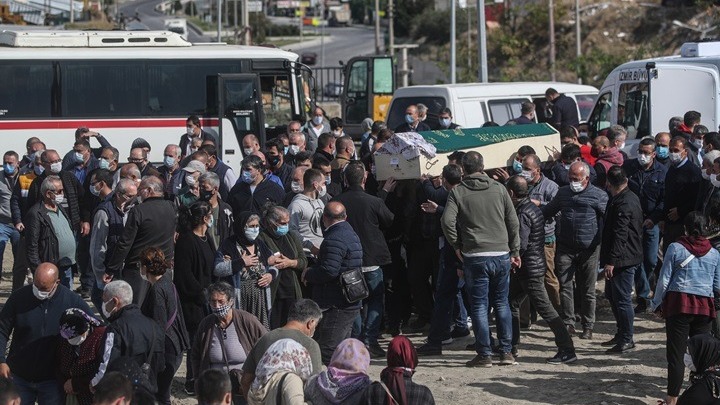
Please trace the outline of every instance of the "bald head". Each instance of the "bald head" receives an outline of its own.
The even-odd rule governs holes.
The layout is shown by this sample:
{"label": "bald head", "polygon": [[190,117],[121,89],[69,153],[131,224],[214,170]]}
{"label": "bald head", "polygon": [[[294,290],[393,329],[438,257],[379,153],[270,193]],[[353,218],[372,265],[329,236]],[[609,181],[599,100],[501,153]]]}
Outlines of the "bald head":
{"label": "bald head", "polygon": [[128,179],[133,181],[137,185],[139,185],[141,177],[141,173],[137,165],[133,163],[129,163],[122,166],[120,170],[120,179]]}
{"label": "bald head", "polygon": [[262,162],[263,166],[267,165],[266,164],[266,158],[264,154],[258,150],[258,151],[253,152],[252,155],[255,156],[259,157]]}
{"label": "bald head", "polygon": [[33,283],[40,291],[49,293],[53,291],[59,282],[59,271],[56,265],[48,262],[44,262],[37,267],[34,273]]}
{"label": "bald head", "polygon": [[243,149],[247,156],[260,149],[258,138],[253,134],[248,134],[243,137],[242,144]]}
{"label": "bald head", "polygon": [[327,228],[331,226],[336,223],[340,222],[345,221],[347,217],[345,208],[343,204],[339,202],[335,201],[330,201],[325,207],[323,213],[323,222],[326,227]]}

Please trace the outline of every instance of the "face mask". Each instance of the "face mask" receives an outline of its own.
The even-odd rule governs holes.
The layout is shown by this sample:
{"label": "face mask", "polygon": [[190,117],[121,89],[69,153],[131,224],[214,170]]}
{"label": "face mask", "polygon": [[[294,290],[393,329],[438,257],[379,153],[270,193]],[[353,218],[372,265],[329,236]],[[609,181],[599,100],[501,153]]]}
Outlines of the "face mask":
{"label": "face mask", "polygon": [[36,153],[34,151],[33,153],[27,154],[26,153],[25,157],[29,162],[34,162],[36,157]]}
{"label": "face mask", "polygon": [[644,166],[650,163],[652,159],[651,155],[639,154],[637,159],[640,164]]}
{"label": "face mask", "polygon": [[141,270],[140,273],[141,278],[146,281],[148,281],[147,274],[147,272]]}
{"label": "face mask", "polygon": [[242,171],[242,181],[248,184],[252,183],[254,181],[254,177],[253,177],[251,172],[249,171]]}
{"label": "face mask", "polygon": [[669,154],[669,147],[667,146],[658,146],[657,149],[657,156],[662,159],[668,158]]}
{"label": "face mask", "polygon": [[62,162],[55,162],[57,163],[52,163],[50,166],[50,171],[54,174],[59,174],[62,169]]}
{"label": "face mask", "polygon": [[87,338],[87,334],[83,334],[67,340],[67,341],[70,345],[77,346],[81,345],[86,339]]}
{"label": "face mask", "polygon": [[205,190],[201,190],[200,193],[199,199],[202,201],[209,201],[212,199],[214,190],[207,191]]}
{"label": "face mask", "polygon": [[4,164],[3,167],[5,173],[10,175],[14,174],[15,170],[15,166],[10,164]]}
{"label": "face mask", "polygon": [[212,228],[214,225],[214,217],[212,216],[210,216],[210,220],[208,224],[208,228]]}
{"label": "face mask", "polygon": [[701,171],[701,175],[704,180],[710,180],[710,175],[708,174],[707,173],[705,169],[702,169]]}
{"label": "face mask", "polygon": [[189,175],[191,176],[186,176],[185,181],[187,185],[191,187],[195,185],[197,181],[194,176]]}
{"label": "face mask", "polygon": [[302,192],[303,191],[303,187],[298,182],[294,181],[292,181],[291,184],[291,188],[292,192],[298,194]]}
{"label": "face mask", "polygon": [[513,170],[515,173],[519,173],[522,172],[522,163],[516,160],[514,160],[512,166]]}
{"label": "face mask", "polygon": [[670,153],[669,156],[670,162],[677,165],[678,164],[682,161],[682,157],[681,153]]}
{"label": "face mask", "polygon": [[82,163],[84,162],[84,158],[83,154],[79,152],[75,152],[74,155],[74,159],[76,163]]}
{"label": "face mask", "polygon": [[252,148],[244,148],[243,150],[244,154],[246,157],[251,155],[254,151]]}
{"label": "face mask", "polygon": [[335,137],[339,137],[343,136],[343,132],[342,130],[338,131],[337,130],[332,132]]}
{"label": "face mask", "polygon": [[711,183],[714,187],[719,188],[720,186],[720,180],[718,180],[716,175],[710,175],[710,179]]}
{"label": "face mask", "polygon": [[321,125],[323,121],[323,117],[321,116],[314,116],[312,120],[313,124],[317,126]]}
{"label": "face mask", "polygon": [[102,312],[106,319],[108,319],[111,317],[113,311],[108,311],[106,308],[107,304],[109,304],[112,300],[111,298],[109,301],[105,302],[103,302],[103,304],[101,307]]}
{"label": "face mask", "polygon": [[695,372],[697,371],[690,354],[686,352],[684,355],[683,360],[685,367],[689,369],[690,371]]}
{"label": "face mask", "polygon": [[45,168],[42,166],[34,166],[34,173],[38,176],[42,175],[44,172]]}
{"label": "face mask", "polygon": [[330,175],[326,175],[328,176],[325,176],[325,183],[326,185],[330,185],[332,181],[332,179]]}
{"label": "face mask", "polygon": [[276,232],[275,230],[277,236],[283,236],[287,234],[289,230],[289,225],[285,224],[287,225],[281,225],[276,228]]}
{"label": "face mask", "polygon": [[39,290],[37,286],[33,284],[32,288],[33,294],[38,300],[46,300],[50,298],[53,292],[53,291],[48,292],[42,291]]}
{"label": "face mask", "polygon": [[213,314],[214,314],[219,318],[225,318],[230,311],[232,306],[230,301],[228,303],[222,306],[218,307],[212,307],[211,309]]}
{"label": "face mask", "polygon": [[618,149],[624,149],[625,147],[625,142],[624,142],[618,146]]}
{"label": "face mask", "polygon": [[530,182],[533,178],[532,171],[528,170],[522,170],[520,174],[520,176],[524,178],[526,181]]}
{"label": "face mask", "polygon": [[257,238],[260,232],[260,231],[259,227],[254,227],[250,228],[245,228],[244,232],[245,236],[248,240],[253,241]]}
{"label": "face mask", "polygon": [[55,194],[54,201],[56,205],[60,205],[64,200],[64,195],[62,194]]}
{"label": "face mask", "polygon": [[375,165],[373,163],[370,168],[371,173],[374,177],[376,174],[376,170],[377,170]]}
{"label": "face mask", "polygon": [[299,154],[300,149],[298,145],[289,145],[288,153],[291,155],[296,155],[298,152]]}
{"label": "face mask", "polygon": [[95,196],[99,196],[100,194],[100,189],[99,191],[96,187],[91,185],[90,190],[91,194],[93,194]]}
{"label": "face mask", "polygon": [[439,121],[440,125],[444,128],[449,128],[451,121],[449,118],[441,118]]}
{"label": "face mask", "polygon": [[269,156],[268,159],[268,164],[273,167],[277,167],[280,161],[280,157],[278,156]]}
{"label": "face mask", "polygon": [[569,170],[571,166],[571,164],[563,164],[563,166],[565,170]]}
{"label": "face mask", "polygon": [[583,191],[584,187],[583,188],[582,182],[570,182],[570,184],[569,184],[571,189],[574,193],[578,193],[582,191]]}
{"label": "face mask", "polygon": [[166,156],[164,159],[164,164],[167,168],[171,168],[175,165],[176,159],[170,156]]}
{"label": "face mask", "polygon": [[190,152],[191,150],[191,154],[197,152],[198,150],[199,149],[195,147],[191,147]]}
{"label": "face mask", "polygon": [[194,136],[194,132],[193,128],[187,128],[187,131],[186,132],[189,137],[193,137]]}
{"label": "face mask", "polygon": [[691,142],[699,149],[702,149],[703,147],[703,139],[695,139]]}
{"label": "face mask", "polygon": [[325,196],[327,192],[327,188],[324,184],[321,189],[318,192],[318,197],[321,198]]}
{"label": "face mask", "polygon": [[283,150],[283,154],[286,155],[288,154],[289,150],[289,146],[284,146]]}
{"label": "face mask", "polygon": [[108,170],[110,166],[110,162],[107,160],[103,158],[100,158],[99,161],[99,168],[102,169]]}
{"label": "face mask", "polygon": [[411,124],[414,122],[414,119],[412,115],[408,114],[405,117],[405,119],[406,123]]}

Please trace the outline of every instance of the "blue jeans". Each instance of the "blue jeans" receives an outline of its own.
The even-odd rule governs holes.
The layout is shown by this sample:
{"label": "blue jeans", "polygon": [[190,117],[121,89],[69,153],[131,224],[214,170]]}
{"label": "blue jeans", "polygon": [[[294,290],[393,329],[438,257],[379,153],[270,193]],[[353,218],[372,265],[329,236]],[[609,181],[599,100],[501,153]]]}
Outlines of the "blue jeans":
{"label": "blue jeans", "polygon": [[18,251],[17,251],[20,239],[20,234],[16,228],[11,224],[0,224],[0,274],[1,272],[4,255],[4,250],[6,246],[8,239],[11,243],[11,247],[14,259],[16,261]]}
{"label": "blue jeans", "polygon": [[12,379],[20,395],[21,400],[21,404],[33,404],[37,401],[38,405],[56,405],[65,403],[65,397],[60,384],[56,379],[39,382],[31,382],[23,379],[13,374]]}
{"label": "blue jeans", "polygon": [[476,340],[475,345],[478,354],[486,356],[492,356],[488,316],[489,307],[494,308],[500,350],[504,353],[511,353],[512,320],[509,301],[510,262],[509,253],[501,256],[487,257],[465,257],[463,267],[466,289],[470,299],[471,307],[471,316]]}
{"label": "blue jeans", "polygon": [[369,290],[369,296],[363,302],[363,308],[354,322],[352,336],[362,341],[367,345],[373,345],[378,344],[378,338],[380,334],[380,325],[382,316],[384,312],[384,282],[382,269],[379,268],[370,272],[364,272],[363,274]]}
{"label": "blue jeans", "polygon": [[640,298],[648,299],[650,291],[650,287],[649,278],[653,273],[658,261],[658,255],[660,239],[660,233],[658,225],[648,229],[643,229],[643,263],[641,267],[635,271],[634,280],[637,296]]}
{"label": "blue jeans", "polygon": [[60,279],[60,283],[66,287],[70,289],[72,289],[73,279],[73,268],[76,266],[72,265],[74,266],[64,267],[59,269]]}
{"label": "blue jeans", "polygon": [[632,296],[633,282],[635,278],[635,273],[641,271],[641,265],[622,268],[615,268],[613,272],[613,276],[606,284],[606,296],[609,300],[611,304],[611,308],[616,321],[617,329],[616,336],[618,343],[632,343],[634,331],[633,325],[634,319],[634,311],[632,303]]}
{"label": "blue jeans", "polygon": [[459,286],[460,288],[462,282],[457,275],[457,269],[452,266],[446,266],[445,260],[441,257],[434,300],[435,298],[435,303],[428,333],[428,343],[435,345],[441,345],[441,342],[449,338],[451,325],[454,323],[456,328],[463,329],[467,329],[467,316]]}

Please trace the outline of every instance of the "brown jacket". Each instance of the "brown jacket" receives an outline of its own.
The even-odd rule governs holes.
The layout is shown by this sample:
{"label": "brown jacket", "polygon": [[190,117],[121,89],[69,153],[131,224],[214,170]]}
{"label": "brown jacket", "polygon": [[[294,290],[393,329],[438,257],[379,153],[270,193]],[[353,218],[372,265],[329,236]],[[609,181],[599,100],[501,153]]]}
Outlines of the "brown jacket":
{"label": "brown jacket", "polygon": [[[192,359],[193,375],[198,376],[205,370],[210,367],[208,356],[212,339],[212,333],[213,329],[217,323],[217,318],[213,313],[203,319],[200,324],[195,338],[191,353]],[[232,309],[233,317],[232,323],[236,329],[240,344],[247,355],[257,342],[267,331],[255,316],[245,311],[237,309]]]}

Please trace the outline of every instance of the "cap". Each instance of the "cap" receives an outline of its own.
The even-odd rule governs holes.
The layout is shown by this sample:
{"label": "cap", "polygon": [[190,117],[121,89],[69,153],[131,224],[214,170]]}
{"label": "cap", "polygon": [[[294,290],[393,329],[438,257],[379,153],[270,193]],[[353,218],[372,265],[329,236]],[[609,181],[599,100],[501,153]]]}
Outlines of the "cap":
{"label": "cap", "polygon": [[206,174],[206,169],[205,165],[201,162],[197,160],[193,160],[186,164],[188,165],[181,170],[183,170],[190,173],[199,172],[202,174]]}
{"label": "cap", "polygon": [[386,128],[386,124],[382,121],[375,121],[374,123],[373,121],[371,128],[371,132],[376,133]]}
{"label": "cap", "polygon": [[133,142],[131,147],[132,149],[139,148],[146,148],[150,150],[151,150],[151,146],[150,145],[145,139],[141,138],[136,138]]}

